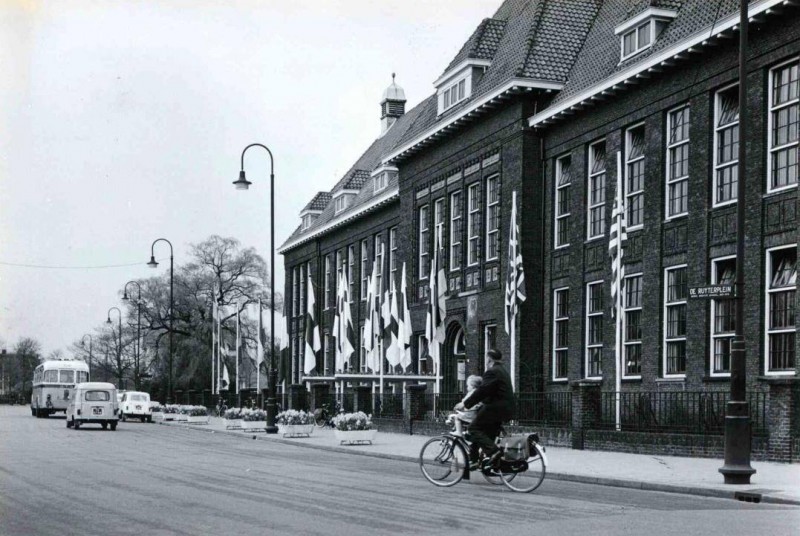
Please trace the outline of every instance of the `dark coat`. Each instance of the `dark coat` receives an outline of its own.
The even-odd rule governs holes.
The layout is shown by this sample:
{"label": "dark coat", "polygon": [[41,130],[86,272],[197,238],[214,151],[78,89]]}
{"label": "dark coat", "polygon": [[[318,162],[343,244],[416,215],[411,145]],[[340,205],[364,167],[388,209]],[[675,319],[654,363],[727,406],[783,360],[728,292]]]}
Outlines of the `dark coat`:
{"label": "dark coat", "polygon": [[464,402],[464,406],[468,409],[480,402],[485,403],[481,413],[492,414],[504,422],[513,418],[515,409],[515,401],[511,379],[503,363],[497,361],[494,366],[485,371],[482,377],[482,384],[470,394]]}

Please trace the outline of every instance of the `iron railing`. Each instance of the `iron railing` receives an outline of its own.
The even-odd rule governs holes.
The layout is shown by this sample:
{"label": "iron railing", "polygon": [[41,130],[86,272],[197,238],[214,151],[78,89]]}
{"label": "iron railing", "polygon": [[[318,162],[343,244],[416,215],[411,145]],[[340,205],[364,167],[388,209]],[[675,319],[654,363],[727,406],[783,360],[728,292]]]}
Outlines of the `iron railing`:
{"label": "iron railing", "polygon": [[524,425],[549,426],[559,427],[571,425],[572,417],[572,407],[571,392],[550,392],[548,393],[520,393],[517,397],[517,405],[515,417],[519,424]]}

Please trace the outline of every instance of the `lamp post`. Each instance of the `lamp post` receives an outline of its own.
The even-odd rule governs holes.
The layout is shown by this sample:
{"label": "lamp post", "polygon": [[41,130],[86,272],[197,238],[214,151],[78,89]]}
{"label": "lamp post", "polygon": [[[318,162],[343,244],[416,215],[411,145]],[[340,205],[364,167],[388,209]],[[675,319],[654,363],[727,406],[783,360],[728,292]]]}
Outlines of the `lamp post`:
{"label": "lamp post", "polygon": [[268,395],[266,407],[266,433],[273,434],[279,432],[275,423],[276,402],[275,398],[277,387],[277,367],[275,361],[275,347],[274,343],[275,325],[274,299],[275,287],[275,269],[274,256],[275,248],[274,239],[275,231],[274,218],[275,214],[274,205],[275,194],[274,179],[274,158],[269,148],[259,143],[254,143],[245,147],[241,155],[239,178],[233,183],[238,190],[247,190],[252,183],[246,179],[244,164],[245,153],[252,147],[260,147],[267,151],[270,159],[270,288],[270,364],[268,376]]}
{"label": "lamp post", "polygon": [[[110,325],[112,324],[110,314],[112,310],[116,310],[118,313],[118,336],[119,338],[117,342],[117,362],[118,372],[121,371],[121,362],[122,340],[122,324],[121,322],[122,314],[120,309],[116,307],[111,307],[108,311],[107,315],[107,319],[106,323]],[[120,373],[118,389],[122,389],[122,378]]]}
{"label": "lamp post", "polygon": [[86,337],[89,337],[89,358],[88,362],[89,370],[89,378],[92,378],[91,370],[92,356],[93,338],[91,334],[85,334],[82,338],[80,343],[82,348],[85,347],[85,342]]}
{"label": "lamp post", "polygon": [[151,246],[151,260],[146,264],[152,268],[156,268],[158,264],[154,257],[154,247],[157,242],[162,241],[166,242],[170,248],[170,297],[169,320],[169,354],[168,365],[169,369],[168,374],[168,390],[167,403],[172,403],[173,391],[173,329],[174,307],[173,297],[174,279],[173,247],[170,241],[164,238],[159,238],[154,241]]}
{"label": "lamp post", "polygon": [[137,281],[131,280],[125,284],[122,300],[126,301],[129,300],[127,289],[128,285],[135,284],[137,288],[137,334],[135,350],[135,362],[134,375],[135,389],[140,391],[140,383],[139,370],[141,354],[141,337],[140,333],[141,327],[141,286]]}

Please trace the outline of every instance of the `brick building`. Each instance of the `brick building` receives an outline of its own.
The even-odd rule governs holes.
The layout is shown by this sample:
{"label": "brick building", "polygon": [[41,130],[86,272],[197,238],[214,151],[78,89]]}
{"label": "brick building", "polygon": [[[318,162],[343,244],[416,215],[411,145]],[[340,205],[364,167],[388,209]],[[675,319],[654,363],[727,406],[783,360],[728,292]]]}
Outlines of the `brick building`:
{"label": "brick building", "polygon": [[[436,92],[405,113],[405,95],[393,82],[381,103],[383,133],[330,192],[321,192],[302,212],[302,224],[281,248],[287,272],[286,296],[292,305],[293,381],[326,383],[341,391],[363,383],[376,391],[402,392],[408,384],[423,383],[441,393],[460,392],[465,375],[483,370],[483,349],[494,346],[508,355],[511,343],[504,329],[504,288],[512,194],[518,195],[527,295],[518,320],[514,375],[518,391],[553,396],[573,391],[579,382],[614,391],[615,331],[611,316],[611,266],[608,249],[619,154],[628,227],[624,256],[625,274],[622,391],[632,393],[676,392],[721,393],[729,390],[730,342],[734,330],[732,300],[689,300],[688,287],[733,282],[735,270],[738,99],[737,95],[738,13],[736,1],[616,0],[573,2],[506,0],[492,17],[483,21],[434,84]],[[748,389],[764,393],[792,383],[797,374],[798,115],[800,36],[800,11],[793,1],[761,0],[750,3],[749,102],[745,291]],[[363,351],[357,351],[349,370],[333,371],[331,326],[336,267],[343,266],[351,278],[354,323],[363,326],[362,290],[373,259],[384,257],[383,285],[393,280],[404,262],[408,273],[409,303],[414,331],[410,368],[364,369]],[[439,371],[432,369],[424,333],[429,273],[435,235],[439,234],[447,285],[446,335]],[[311,376],[301,374],[305,278],[311,273],[325,345]]]}

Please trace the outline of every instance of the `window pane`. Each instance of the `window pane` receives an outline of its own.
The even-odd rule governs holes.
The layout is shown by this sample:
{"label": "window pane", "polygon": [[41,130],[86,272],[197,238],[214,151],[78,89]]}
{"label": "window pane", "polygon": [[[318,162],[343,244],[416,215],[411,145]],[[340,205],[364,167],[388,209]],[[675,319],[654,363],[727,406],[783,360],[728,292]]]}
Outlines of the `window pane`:
{"label": "window pane", "polygon": [[798,98],[800,91],[800,83],[798,75],[798,66],[800,63],[795,62],[773,71],[773,106],[777,106]]}
{"label": "window pane", "polygon": [[739,117],[738,86],[734,86],[718,94],[719,109],[717,126],[723,126],[738,121]]}
{"label": "window pane", "polygon": [[74,371],[68,370],[61,370],[59,376],[59,383],[74,383]]}
{"label": "window pane", "polygon": [[769,297],[769,329],[786,329],[795,327],[795,301],[796,291],[792,290],[785,292],[779,292],[771,293]]}
{"label": "window pane", "polygon": [[650,42],[650,22],[638,28],[638,49],[648,45]]}
{"label": "window pane", "polygon": [[796,333],[782,333],[780,334],[771,334],[769,337],[769,367],[771,371],[794,370],[795,366],[795,347]]}
{"label": "window pane", "polygon": [[687,106],[679,110],[674,111],[670,113],[670,129],[669,144],[675,144],[688,139],[689,135],[690,122],[689,121],[690,108]]}
{"label": "window pane", "polygon": [[686,345],[685,341],[667,342],[667,374],[682,374],[686,372]]}
{"label": "window pane", "polygon": [[687,270],[684,266],[683,268],[677,268],[668,272],[668,302],[672,302],[686,300],[688,295]]}
{"label": "window pane", "polygon": [[670,306],[667,310],[667,337],[672,338],[685,337],[687,332],[686,327],[686,305],[676,305],[674,306]]}
{"label": "window pane", "polygon": [[775,288],[792,287],[796,286],[797,276],[797,250],[793,248],[778,250],[771,253],[772,257],[772,271],[770,288]]}
{"label": "window pane", "polygon": [[634,345],[629,345],[625,347],[626,370],[626,374],[633,375],[637,375],[641,373],[641,344],[636,344]]}

